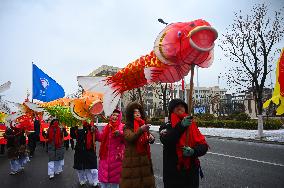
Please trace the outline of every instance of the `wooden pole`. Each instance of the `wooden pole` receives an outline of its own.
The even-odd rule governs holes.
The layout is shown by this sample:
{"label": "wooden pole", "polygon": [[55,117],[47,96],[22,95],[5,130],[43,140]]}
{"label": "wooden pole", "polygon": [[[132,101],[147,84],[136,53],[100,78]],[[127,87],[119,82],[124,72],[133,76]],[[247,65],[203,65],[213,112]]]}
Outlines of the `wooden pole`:
{"label": "wooden pole", "polygon": [[190,83],[190,87],[188,101],[188,105],[189,115],[192,115],[193,101],[193,93],[194,85],[193,81],[194,75],[194,69],[195,65],[191,65],[191,72]]}
{"label": "wooden pole", "polygon": [[[189,115],[192,115],[193,101],[193,93],[194,85],[193,81],[194,75],[194,71],[195,65],[193,65],[195,64],[191,65],[191,72],[190,83],[190,87],[188,101],[188,105]],[[186,134],[186,146],[188,146],[189,142],[189,130],[187,127]]]}

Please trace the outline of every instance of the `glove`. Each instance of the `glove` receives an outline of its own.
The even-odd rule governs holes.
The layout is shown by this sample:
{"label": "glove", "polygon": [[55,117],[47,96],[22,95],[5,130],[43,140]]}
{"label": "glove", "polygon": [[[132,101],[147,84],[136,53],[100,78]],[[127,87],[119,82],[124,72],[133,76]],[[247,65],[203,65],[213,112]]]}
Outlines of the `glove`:
{"label": "glove", "polygon": [[185,157],[189,157],[193,156],[194,152],[194,149],[191,148],[187,146],[185,146],[181,149],[183,149],[183,156]]}
{"label": "glove", "polygon": [[186,117],[182,120],[181,125],[184,127],[189,127],[191,125],[192,121],[192,116],[188,116]]}
{"label": "glove", "polygon": [[155,139],[155,138],[151,133],[149,136],[149,143],[152,144],[154,143]]}
{"label": "glove", "polygon": [[140,127],[141,128],[143,132],[149,131],[150,127],[149,124],[147,124]]}

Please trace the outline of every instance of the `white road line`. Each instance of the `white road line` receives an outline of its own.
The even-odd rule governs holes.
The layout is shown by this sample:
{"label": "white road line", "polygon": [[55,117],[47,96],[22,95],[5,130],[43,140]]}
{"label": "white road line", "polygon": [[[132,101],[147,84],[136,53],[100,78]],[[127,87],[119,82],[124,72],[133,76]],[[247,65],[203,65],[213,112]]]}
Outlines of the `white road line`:
{"label": "white road line", "polygon": [[263,161],[252,159],[241,157],[233,156],[224,154],[211,152],[206,152],[209,154],[221,156],[233,158],[238,159],[250,161],[256,162],[260,163],[267,164],[271,165],[284,167],[284,164],[275,163],[271,162]]}

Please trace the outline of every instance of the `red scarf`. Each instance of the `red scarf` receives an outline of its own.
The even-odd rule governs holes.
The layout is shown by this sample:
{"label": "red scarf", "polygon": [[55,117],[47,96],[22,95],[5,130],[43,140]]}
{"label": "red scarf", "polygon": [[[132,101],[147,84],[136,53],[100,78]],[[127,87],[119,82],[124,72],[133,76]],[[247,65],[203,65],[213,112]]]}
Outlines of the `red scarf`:
{"label": "red scarf", "polygon": [[[143,133],[139,138],[136,143],[136,149],[138,153],[139,154],[143,155],[147,154],[147,155],[150,160],[151,156],[150,152],[149,137],[149,131],[145,132],[143,132]],[[134,132],[136,133],[141,126],[145,124],[145,121],[143,119],[139,118],[135,118],[134,121]]]}
{"label": "red scarf", "polygon": [[83,126],[85,127],[87,131],[86,138],[86,148],[87,150],[91,149],[91,148],[93,141],[93,135],[90,129],[91,127],[87,122],[83,122]]}
{"label": "red scarf", "polygon": [[[176,146],[176,151],[178,158],[178,166],[177,164],[178,169],[182,169],[180,168],[183,167],[187,169],[190,169],[191,161],[191,157],[183,157],[183,146],[186,146],[186,133],[189,128],[189,132],[188,145],[189,147],[193,148],[198,144],[205,144],[207,145],[204,135],[202,135],[197,127],[196,122],[194,121],[192,121],[192,123],[182,135],[179,140]],[[188,116],[189,115],[185,113],[181,115],[178,115],[174,113],[172,113],[171,116],[171,123],[173,128],[181,121],[182,121],[184,117]]]}
{"label": "red scarf", "polygon": [[[54,122],[54,124],[49,127],[49,132],[47,133],[49,133],[48,137],[48,141],[50,144],[54,143],[56,150],[57,148],[58,150],[59,146],[60,148],[63,142],[63,138],[61,136],[61,132],[58,122]],[[55,137],[55,141],[54,139]],[[55,128],[55,131],[54,130]],[[55,133],[55,136],[54,134]]]}
{"label": "red scarf", "polygon": [[112,122],[112,120],[110,120],[108,124],[106,126],[102,134],[101,138],[101,142],[99,154],[100,159],[105,159],[107,156],[108,146],[109,138],[109,134],[111,130],[111,133],[114,133],[114,131],[118,130],[120,123],[120,122],[118,119],[116,122]]}

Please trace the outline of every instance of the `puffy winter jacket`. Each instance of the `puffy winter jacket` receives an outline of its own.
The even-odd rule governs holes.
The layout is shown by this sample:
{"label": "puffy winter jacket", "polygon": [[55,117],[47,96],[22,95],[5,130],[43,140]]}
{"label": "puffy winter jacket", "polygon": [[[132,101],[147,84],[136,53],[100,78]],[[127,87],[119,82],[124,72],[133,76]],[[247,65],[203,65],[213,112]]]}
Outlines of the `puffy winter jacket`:
{"label": "puffy winter jacket", "polygon": [[[107,183],[113,183],[118,184],[120,180],[120,176],[122,167],[122,163],[124,152],[125,146],[123,134],[123,124],[120,124],[119,127],[120,135],[116,136],[110,131],[108,135],[107,136],[109,137],[108,142],[108,146],[107,157],[104,159],[100,159],[99,162],[99,166],[98,177],[100,182]],[[104,131],[106,130],[106,126],[99,135],[99,140],[102,140],[102,135],[104,135]]]}

